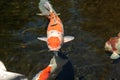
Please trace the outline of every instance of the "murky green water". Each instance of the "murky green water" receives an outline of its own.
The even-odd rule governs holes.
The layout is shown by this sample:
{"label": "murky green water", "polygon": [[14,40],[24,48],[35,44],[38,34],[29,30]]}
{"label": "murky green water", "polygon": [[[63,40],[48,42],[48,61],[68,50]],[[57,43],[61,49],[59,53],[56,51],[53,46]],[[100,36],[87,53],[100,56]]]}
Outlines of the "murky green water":
{"label": "murky green water", "polygon": [[[75,75],[75,80],[110,80],[115,79],[119,80],[120,78],[120,68],[119,70],[120,65],[119,62],[115,64],[112,64],[112,60],[110,60],[108,55],[105,53],[104,48],[104,43],[112,36],[116,36],[119,31],[120,33],[120,26],[119,28],[120,22],[120,1],[118,0],[65,0],[67,1],[61,0],[51,0],[51,2],[57,12],[61,13],[60,17],[63,22],[65,30],[65,35],[71,35],[75,36],[75,40],[65,44],[62,48],[62,52],[68,53],[67,54],[68,58],[70,59],[74,67]],[[0,60],[2,60],[5,64],[8,70],[24,74],[31,79],[38,71],[42,69],[48,65],[50,58],[54,55],[50,52],[48,52],[48,49],[45,43],[38,40],[37,39],[38,36],[45,36],[46,32],[45,27],[46,27],[48,22],[46,18],[38,16],[35,14],[40,12],[38,8],[38,4],[39,0],[34,1],[32,0],[23,0],[19,1],[13,0],[14,1],[4,0],[6,1],[2,0],[0,2]]]}

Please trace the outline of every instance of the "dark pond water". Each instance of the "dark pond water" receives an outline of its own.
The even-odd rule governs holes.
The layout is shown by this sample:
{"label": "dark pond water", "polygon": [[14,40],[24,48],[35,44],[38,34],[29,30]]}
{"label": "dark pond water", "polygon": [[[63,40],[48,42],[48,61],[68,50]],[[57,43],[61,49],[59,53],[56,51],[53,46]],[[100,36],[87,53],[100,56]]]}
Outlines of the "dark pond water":
{"label": "dark pond water", "polygon": [[[120,64],[119,60],[115,60],[115,61],[109,59],[109,55],[105,53],[104,48],[105,41],[106,41],[112,36],[116,36],[119,31],[120,33],[120,0],[51,0],[51,2],[57,12],[61,13],[60,17],[64,25],[65,33],[65,35],[70,35],[75,36],[75,40],[68,43],[64,44],[62,48],[62,52],[65,53],[70,60],[74,68],[75,78],[75,80],[120,80]],[[44,68],[48,65],[49,61],[53,55],[53,53],[49,52],[46,43],[42,42],[38,40],[37,39],[38,36],[46,36],[46,32],[45,27],[47,26],[48,20],[44,17],[37,16],[36,13],[39,13],[38,4],[39,0],[1,0],[0,3],[0,60],[2,60],[5,64],[8,70],[11,71],[17,72],[25,75],[31,80],[32,77],[40,70]]]}

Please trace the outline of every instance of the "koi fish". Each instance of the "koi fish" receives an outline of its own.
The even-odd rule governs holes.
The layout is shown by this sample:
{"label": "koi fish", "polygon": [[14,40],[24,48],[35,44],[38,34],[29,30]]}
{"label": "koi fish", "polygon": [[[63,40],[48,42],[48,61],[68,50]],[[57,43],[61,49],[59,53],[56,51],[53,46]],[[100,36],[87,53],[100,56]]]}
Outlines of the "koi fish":
{"label": "koi fish", "polygon": [[120,58],[120,54],[119,56],[120,52],[120,34],[119,32],[117,37],[113,37],[108,40],[105,44],[105,50],[113,53],[112,54],[110,57],[112,59],[116,59]]}
{"label": "koi fish", "polygon": [[7,70],[3,62],[1,60],[0,63],[0,80],[28,80],[24,75],[17,73],[7,71]]}
{"label": "koi fish", "polygon": [[[63,66],[63,64],[64,66],[66,62],[67,64],[68,60],[66,59],[64,59],[59,56],[53,56],[51,60],[49,65],[44,69],[37,74],[32,80],[50,80],[48,79],[53,80],[54,80],[59,72],[60,72]],[[57,54],[56,52],[55,54]]]}
{"label": "koi fish", "polygon": [[[43,41],[47,42],[48,47],[50,51],[59,51],[59,50],[63,44],[64,43],[68,42],[74,39],[74,37],[72,36],[64,36],[64,32],[63,25],[60,18],[58,16],[54,10],[50,5],[49,7],[50,3],[48,1],[46,4],[48,8],[46,9],[48,10],[45,9],[45,11],[50,10],[49,11],[48,14],[50,14],[46,17],[48,17],[50,21],[48,25],[47,32],[47,37],[38,37],[38,39]],[[42,13],[44,13],[44,10],[42,10]],[[42,6],[45,7],[46,8],[46,6]],[[46,16],[46,11],[45,13]],[[44,0],[46,1],[48,0]]]}

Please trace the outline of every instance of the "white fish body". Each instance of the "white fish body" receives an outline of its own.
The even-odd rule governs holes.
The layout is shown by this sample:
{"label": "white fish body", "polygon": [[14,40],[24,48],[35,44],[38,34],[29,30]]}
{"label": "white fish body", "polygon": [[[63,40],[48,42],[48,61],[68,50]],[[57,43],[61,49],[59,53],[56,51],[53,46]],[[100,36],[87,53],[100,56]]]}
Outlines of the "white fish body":
{"label": "white fish body", "polygon": [[17,73],[7,71],[7,70],[3,62],[1,60],[0,63],[0,80],[28,80],[24,75]]}

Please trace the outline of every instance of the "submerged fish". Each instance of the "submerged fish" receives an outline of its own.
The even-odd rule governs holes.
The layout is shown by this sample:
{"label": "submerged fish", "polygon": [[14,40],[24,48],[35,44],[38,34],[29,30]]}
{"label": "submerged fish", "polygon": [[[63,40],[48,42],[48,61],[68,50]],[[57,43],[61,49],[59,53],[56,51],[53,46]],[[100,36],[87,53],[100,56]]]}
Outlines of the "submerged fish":
{"label": "submerged fish", "polygon": [[6,67],[5,66],[1,60],[0,63],[0,80],[28,80],[24,75],[17,73],[7,71]]}
{"label": "submerged fish", "polygon": [[[74,39],[74,37],[72,36],[64,36],[64,32],[63,25],[60,18],[58,16],[55,12],[53,8],[48,5],[48,3],[51,4],[49,2],[45,4],[49,6],[48,7],[50,8],[46,8],[50,11],[48,11],[48,15],[49,13],[48,17],[50,21],[47,29],[47,37],[38,37],[39,40],[46,41],[49,49],[51,51],[59,51],[59,50],[63,44],[64,43],[68,42]],[[45,10],[45,16],[46,14],[46,9]],[[42,10],[43,15],[44,13],[44,11]],[[47,7],[43,5],[42,7]],[[48,0],[44,0],[46,1]]]}
{"label": "submerged fish", "polygon": [[[44,69],[37,74],[32,80],[54,80],[58,74],[61,70],[63,66],[64,65],[69,61],[66,59],[64,59],[59,56],[53,56],[51,60],[49,65]],[[56,54],[56,53],[55,52],[55,54]]]}
{"label": "submerged fish", "polygon": [[119,32],[117,37],[113,37],[108,40],[105,44],[105,50],[113,53],[112,54],[110,57],[112,59],[116,59],[120,58],[120,54],[119,56],[120,52],[120,34]]}

